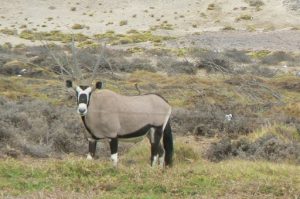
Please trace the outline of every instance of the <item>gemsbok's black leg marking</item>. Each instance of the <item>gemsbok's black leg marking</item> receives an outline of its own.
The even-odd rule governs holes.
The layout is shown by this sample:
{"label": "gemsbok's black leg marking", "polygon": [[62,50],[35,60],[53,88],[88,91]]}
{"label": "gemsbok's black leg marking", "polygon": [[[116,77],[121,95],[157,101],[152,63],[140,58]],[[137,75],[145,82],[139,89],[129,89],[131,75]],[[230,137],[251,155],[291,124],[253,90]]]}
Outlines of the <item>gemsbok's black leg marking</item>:
{"label": "gemsbok's black leg marking", "polygon": [[158,148],[159,165],[161,166],[164,166],[164,156],[165,152],[161,143],[160,141]]}
{"label": "gemsbok's black leg marking", "polygon": [[110,144],[111,156],[111,160],[113,161],[113,165],[116,166],[117,166],[118,158],[118,138],[112,138],[109,143]]}
{"label": "gemsbok's black leg marking", "polygon": [[96,157],[95,156],[97,141],[95,140],[89,140],[89,153],[92,158]]}

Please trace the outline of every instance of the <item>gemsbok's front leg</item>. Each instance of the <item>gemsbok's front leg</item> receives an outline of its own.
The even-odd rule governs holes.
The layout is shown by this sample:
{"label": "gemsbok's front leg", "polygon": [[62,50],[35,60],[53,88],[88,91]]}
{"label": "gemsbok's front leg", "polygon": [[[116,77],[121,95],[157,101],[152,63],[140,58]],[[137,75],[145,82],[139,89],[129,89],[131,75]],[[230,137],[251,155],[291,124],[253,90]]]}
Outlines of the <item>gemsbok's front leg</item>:
{"label": "gemsbok's front leg", "polygon": [[97,141],[95,140],[89,140],[89,152],[87,156],[88,161],[89,160],[92,160],[95,156]]}
{"label": "gemsbok's front leg", "polygon": [[110,141],[111,158],[111,159],[113,162],[113,166],[117,166],[118,160],[118,138],[112,138]]}

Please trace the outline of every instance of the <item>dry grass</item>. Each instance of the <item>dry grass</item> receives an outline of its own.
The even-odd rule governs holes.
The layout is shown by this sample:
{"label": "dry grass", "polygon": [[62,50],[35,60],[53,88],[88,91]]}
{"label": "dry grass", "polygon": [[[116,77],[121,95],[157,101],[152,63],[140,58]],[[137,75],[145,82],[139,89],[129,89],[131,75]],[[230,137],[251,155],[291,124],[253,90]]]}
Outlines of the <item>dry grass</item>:
{"label": "dry grass", "polygon": [[[32,81],[32,79],[31,78],[21,77],[7,77],[1,76],[0,83],[0,92],[1,96],[5,96],[9,99],[15,100],[19,100],[25,98],[31,98],[41,100],[58,105],[59,104],[64,103],[64,91],[62,85],[60,85],[61,83],[54,80],[46,80],[42,79],[38,80],[39,79]],[[53,88],[52,91],[53,92],[51,95],[51,88]],[[56,89],[60,87],[59,91]],[[63,98],[59,98],[60,95]],[[23,86],[26,85],[28,86]]]}
{"label": "dry grass", "polygon": [[270,134],[276,136],[282,140],[286,142],[300,142],[300,135],[297,131],[296,127],[294,126],[283,124],[276,124],[274,125],[268,125],[254,132],[248,136],[249,139],[254,141],[266,135]]}

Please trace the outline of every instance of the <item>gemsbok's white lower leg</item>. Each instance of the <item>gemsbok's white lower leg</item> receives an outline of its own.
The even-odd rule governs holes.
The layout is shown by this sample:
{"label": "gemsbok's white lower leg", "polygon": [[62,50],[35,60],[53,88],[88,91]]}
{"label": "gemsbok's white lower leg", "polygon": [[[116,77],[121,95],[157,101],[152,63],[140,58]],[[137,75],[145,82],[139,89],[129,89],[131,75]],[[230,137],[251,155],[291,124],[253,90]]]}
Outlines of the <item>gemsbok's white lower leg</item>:
{"label": "gemsbok's white lower leg", "polygon": [[164,166],[164,155],[160,157],[159,158],[159,165],[162,169]]}
{"label": "gemsbok's white lower leg", "polygon": [[93,158],[89,152],[86,159],[89,160],[93,160]]}
{"label": "gemsbok's white lower leg", "polygon": [[153,158],[152,165],[151,166],[153,167],[157,165],[158,161],[158,155],[155,155]]}
{"label": "gemsbok's white lower leg", "polygon": [[118,162],[118,153],[114,153],[116,154],[111,154],[111,159],[113,163],[113,166],[117,166]]}

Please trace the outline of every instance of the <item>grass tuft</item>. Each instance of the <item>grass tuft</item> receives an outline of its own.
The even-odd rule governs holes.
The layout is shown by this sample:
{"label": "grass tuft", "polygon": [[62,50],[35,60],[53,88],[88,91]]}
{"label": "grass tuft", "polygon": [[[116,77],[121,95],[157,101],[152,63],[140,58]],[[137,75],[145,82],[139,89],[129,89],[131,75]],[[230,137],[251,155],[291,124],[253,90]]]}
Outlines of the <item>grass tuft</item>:
{"label": "grass tuft", "polygon": [[73,34],[69,34],[63,33],[59,31],[42,32],[36,32],[28,30],[25,30],[21,32],[19,36],[24,39],[30,40],[34,40],[33,41],[41,39],[41,40],[56,41],[60,41],[64,43],[72,41],[72,36],[74,36],[75,41],[81,42],[89,39],[89,37],[80,33],[72,35]]}
{"label": "grass tuft", "polygon": [[134,43],[138,43],[145,42],[149,41],[153,43],[161,43],[162,41],[171,39],[171,37],[165,36],[161,36],[152,34],[150,31],[139,32],[134,30],[132,30],[127,33],[129,34],[117,34],[113,31],[109,31],[105,32],[107,33],[94,35],[95,38],[100,39],[105,39],[103,38],[109,39],[109,43],[112,45],[125,44]]}

